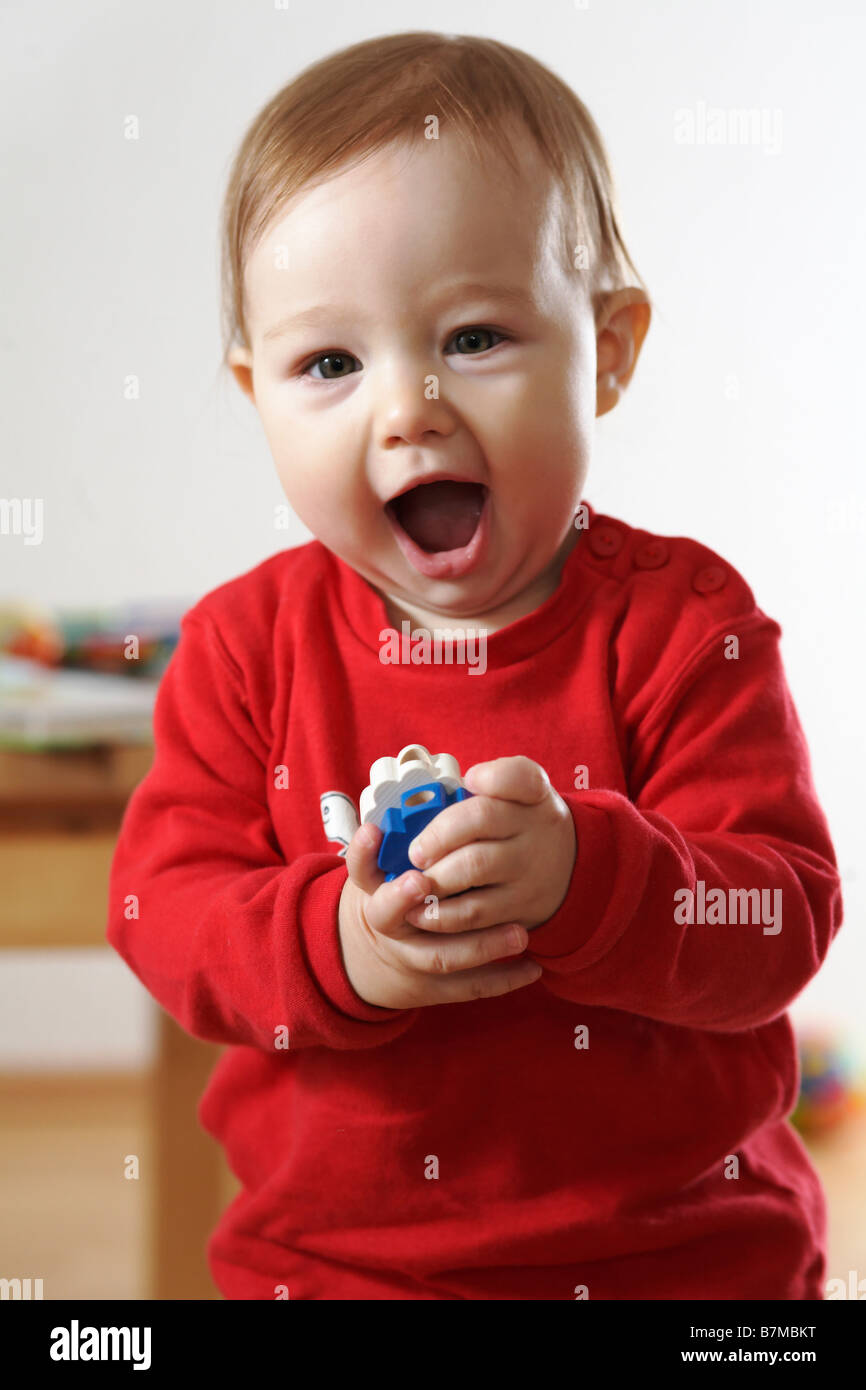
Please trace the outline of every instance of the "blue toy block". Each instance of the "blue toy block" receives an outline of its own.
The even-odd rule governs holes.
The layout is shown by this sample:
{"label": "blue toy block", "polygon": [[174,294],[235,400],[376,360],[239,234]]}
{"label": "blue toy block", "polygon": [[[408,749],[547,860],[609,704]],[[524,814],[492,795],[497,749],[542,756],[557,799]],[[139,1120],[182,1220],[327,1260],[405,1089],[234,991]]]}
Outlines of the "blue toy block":
{"label": "blue toy block", "polygon": [[[412,841],[436,815],[447,806],[469,798],[474,794],[462,787],[458,787],[450,795],[440,783],[433,782],[414,787],[401,794],[399,808],[390,807],[385,813],[381,825],[384,835],[378,856],[378,865],[386,874],[386,881],[390,882],[414,867],[408,856],[408,847]],[[421,794],[429,792],[433,794],[416,804],[407,805],[407,801],[415,803]]]}

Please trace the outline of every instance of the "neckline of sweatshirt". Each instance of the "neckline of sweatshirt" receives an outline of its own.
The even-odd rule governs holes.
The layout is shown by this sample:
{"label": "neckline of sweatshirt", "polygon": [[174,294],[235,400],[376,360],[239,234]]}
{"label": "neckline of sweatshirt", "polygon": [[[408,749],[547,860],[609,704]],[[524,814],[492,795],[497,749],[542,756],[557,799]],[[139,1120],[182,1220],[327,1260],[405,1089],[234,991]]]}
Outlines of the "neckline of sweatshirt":
{"label": "neckline of sweatshirt", "polygon": [[[495,631],[486,633],[486,669],[501,669],[533,657],[554,641],[575,622],[584,604],[603,577],[586,566],[589,553],[586,538],[591,527],[599,517],[584,499],[588,524],[580,529],[577,541],[566,558],[556,590],[537,608]],[[336,570],[336,592],[340,614],[355,636],[378,656],[382,648],[382,633],[395,631],[383,598],[371,584],[334,552],[328,551]],[[460,629],[460,620],[443,617],[437,627],[446,630]],[[409,628],[410,635],[416,628],[414,621]]]}

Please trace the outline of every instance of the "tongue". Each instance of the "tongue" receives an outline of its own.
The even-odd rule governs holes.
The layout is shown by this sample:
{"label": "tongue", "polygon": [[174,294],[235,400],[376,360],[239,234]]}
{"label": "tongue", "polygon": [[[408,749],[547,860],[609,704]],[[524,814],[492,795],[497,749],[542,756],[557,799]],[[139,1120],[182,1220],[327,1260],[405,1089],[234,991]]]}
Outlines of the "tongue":
{"label": "tongue", "polygon": [[476,531],[483,506],[484,490],[480,484],[440,480],[417,486],[395,500],[392,504],[400,525],[420,548],[428,552],[438,552],[461,548],[467,545]]}

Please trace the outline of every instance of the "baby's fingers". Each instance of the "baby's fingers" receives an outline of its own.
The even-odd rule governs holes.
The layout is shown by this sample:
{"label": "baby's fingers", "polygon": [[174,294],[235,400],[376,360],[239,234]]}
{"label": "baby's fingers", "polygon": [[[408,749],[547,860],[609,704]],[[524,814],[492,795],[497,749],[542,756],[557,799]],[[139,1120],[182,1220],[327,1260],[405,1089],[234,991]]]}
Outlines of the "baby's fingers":
{"label": "baby's fingers", "polygon": [[350,842],[345,858],[349,878],[366,893],[372,895],[384,881],[385,875],[378,865],[378,854],[383,836],[381,829],[371,823],[366,823],[357,829]]}
{"label": "baby's fingers", "polygon": [[493,961],[516,955],[527,946],[529,938],[525,929],[513,922],[497,927],[465,932],[449,937],[432,937],[429,933],[419,932],[395,942],[393,952],[408,969],[439,976],[474,970]]}
{"label": "baby's fingers", "polygon": [[418,870],[412,870],[389,882],[382,881],[368,899],[363,910],[368,926],[381,935],[396,938],[416,933],[417,929],[405,921],[405,913],[413,906],[421,903],[432,890],[428,880]]}
{"label": "baby's fingers", "polygon": [[502,995],[534,983],[543,974],[542,967],[528,957],[519,960],[505,961],[459,972],[436,979],[437,1003],[457,1003]]}

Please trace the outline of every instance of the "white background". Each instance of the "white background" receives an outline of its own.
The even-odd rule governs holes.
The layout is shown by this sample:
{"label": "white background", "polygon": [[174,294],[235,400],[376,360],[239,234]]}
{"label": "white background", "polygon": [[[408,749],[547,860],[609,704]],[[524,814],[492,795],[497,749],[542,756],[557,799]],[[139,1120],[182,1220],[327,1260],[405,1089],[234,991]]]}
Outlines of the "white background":
{"label": "white background", "polygon": [[[220,369],[217,259],[218,213],[232,152],[260,107],[303,66],[334,49],[373,35],[413,29],[484,34],[528,50],[570,82],[600,124],[618,184],[626,241],[654,297],[654,320],[633,385],[617,411],[601,420],[586,495],[596,508],[664,535],[690,535],[713,547],[747,578],[762,608],[782,624],[785,663],[844,876],[846,922],[820,974],[794,1007],[794,1018],[823,1017],[866,1042],[861,1002],[866,964],[860,789],[864,782],[862,553],[866,515],[860,388],[863,373],[864,219],[862,76],[866,21],[857,3],[751,0],[498,3],[347,2],[159,0],[141,4],[5,3],[0,24],[3,181],[0,496],[44,499],[44,541],[39,547],[0,535],[0,599],[81,604],[161,596],[193,599],[283,547],[309,539],[306,528],[275,532],[274,508],[283,499],[254,410]],[[128,1064],[146,1054],[152,1010],[122,961],[108,951],[48,959],[6,955],[0,962],[0,994],[21,1004],[0,1014],[0,1065]],[[676,112],[709,107],[759,109],[781,124],[781,146],[683,144],[674,139]],[[124,400],[123,379],[132,372],[141,380],[141,400]],[[122,137],[129,114],[141,121],[138,142]]]}

